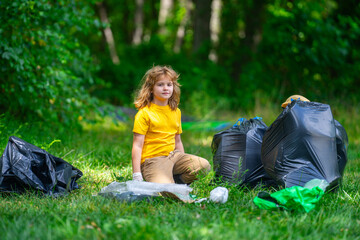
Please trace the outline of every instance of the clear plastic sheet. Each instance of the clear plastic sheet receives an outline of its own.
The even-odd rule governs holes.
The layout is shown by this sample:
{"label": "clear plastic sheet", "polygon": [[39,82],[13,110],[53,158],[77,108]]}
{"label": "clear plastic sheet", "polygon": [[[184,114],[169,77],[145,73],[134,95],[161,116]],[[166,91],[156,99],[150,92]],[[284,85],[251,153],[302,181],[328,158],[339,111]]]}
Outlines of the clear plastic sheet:
{"label": "clear plastic sheet", "polygon": [[189,194],[193,189],[185,184],[165,184],[149,182],[139,181],[127,181],[125,182],[113,182],[100,190],[99,195],[106,197],[114,198],[120,201],[124,201],[131,202],[139,200],[147,199],[158,196],[162,195],[168,197],[175,198],[185,202],[190,202],[194,201],[190,198]]}

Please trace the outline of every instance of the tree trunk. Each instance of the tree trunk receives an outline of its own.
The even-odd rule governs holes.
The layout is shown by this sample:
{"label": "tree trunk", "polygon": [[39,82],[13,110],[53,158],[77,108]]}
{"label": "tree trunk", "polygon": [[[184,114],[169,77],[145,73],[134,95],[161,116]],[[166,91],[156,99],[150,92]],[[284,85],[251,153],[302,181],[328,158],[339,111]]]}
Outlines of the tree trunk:
{"label": "tree trunk", "polygon": [[144,0],[136,0],[136,5],[135,20],[134,18],[135,24],[135,29],[133,37],[133,44],[137,45],[141,43],[142,41],[143,30],[143,26],[144,12],[143,13]]}
{"label": "tree trunk", "polygon": [[200,53],[200,57],[204,58],[208,58],[211,42],[210,30],[210,26],[211,10],[212,0],[194,0],[195,5],[194,16],[194,35],[193,52]]}
{"label": "tree trunk", "polygon": [[[212,45],[216,47],[219,41],[220,23],[220,16],[222,1],[220,0],[213,0],[212,5],[211,17],[210,22],[211,39]],[[218,57],[214,48],[213,48],[210,50],[209,59],[215,62],[217,62]]]}
{"label": "tree trunk", "polygon": [[238,60],[238,56],[240,56],[242,47],[240,43],[240,31],[242,30],[238,24],[239,20],[243,19],[243,6],[238,1],[222,0],[221,19],[220,26],[219,42],[216,47],[216,51],[218,58],[218,63],[226,68],[230,72],[232,77],[237,80],[238,76],[239,75],[235,74],[238,70],[235,65]]}
{"label": "tree trunk", "polygon": [[260,43],[262,36],[262,29],[264,20],[265,6],[266,2],[263,0],[255,0],[251,1],[246,1],[245,10],[245,38],[241,41],[242,53],[239,57],[239,61],[235,65],[235,69],[237,69],[235,76],[239,76],[242,72],[243,66],[251,61],[259,43]]}
{"label": "tree trunk", "polygon": [[158,20],[158,24],[160,27],[160,34],[162,34],[166,33],[166,28],[165,26],[167,18],[170,14],[173,7],[173,0],[161,0],[160,3],[159,16]]}
{"label": "tree trunk", "polygon": [[[264,22],[265,8],[267,1],[262,0],[226,1],[224,0],[222,9],[221,28],[220,38],[218,48],[219,63],[230,69],[232,77],[238,81],[244,66],[250,62],[258,45],[261,40],[263,23]],[[244,23],[243,27],[239,25],[239,20]]]}
{"label": "tree trunk", "polygon": [[179,26],[177,30],[175,42],[174,47],[174,52],[179,53],[183,44],[183,38],[184,40],[186,26],[189,21],[191,13],[192,5],[192,4],[191,0],[183,0],[179,3],[182,4],[182,7],[185,7],[186,11],[185,15],[181,21]]}
{"label": "tree trunk", "polygon": [[109,25],[108,17],[107,16],[107,12],[103,2],[98,2],[96,4],[98,8],[101,22],[108,24],[106,25],[108,26],[104,29],[103,30],[103,34],[104,36],[109,49],[111,59],[112,59],[113,64],[117,65],[118,64],[120,63],[119,58],[116,51],[115,43],[112,31]]}
{"label": "tree trunk", "polygon": [[265,1],[261,0],[253,0],[255,1],[251,1],[250,5],[248,0],[245,15],[245,37],[243,42],[245,46],[252,50],[252,53],[256,51],[257,46],[261,40],[262,36],[262,27],[264,19]]}

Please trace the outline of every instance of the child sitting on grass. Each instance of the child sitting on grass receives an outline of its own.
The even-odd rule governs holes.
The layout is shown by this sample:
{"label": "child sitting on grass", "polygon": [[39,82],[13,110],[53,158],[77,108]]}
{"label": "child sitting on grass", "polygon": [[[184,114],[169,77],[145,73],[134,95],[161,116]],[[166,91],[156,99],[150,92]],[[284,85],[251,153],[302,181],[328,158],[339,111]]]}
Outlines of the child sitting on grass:
{"label": "child sitting on grass", "polygon": [[209,163],[206,159],[193,155],[185,153],[180,134],[182,133],[181,120],[181,112],[178,106],[180,99],[180,86],[178,82],[179,75],[170,67],[164,66],[154,66],[144,74],[142,86],[135,100],[135,106],[139,110],[135,117],[133,132],[132,162],[133,172],[133,180],[140,181],[144,179],[149,182],[164,183],[184,183],[189,184],[195,180],[197,173],[201,172],[206,173],[210,172],[211,167]]}

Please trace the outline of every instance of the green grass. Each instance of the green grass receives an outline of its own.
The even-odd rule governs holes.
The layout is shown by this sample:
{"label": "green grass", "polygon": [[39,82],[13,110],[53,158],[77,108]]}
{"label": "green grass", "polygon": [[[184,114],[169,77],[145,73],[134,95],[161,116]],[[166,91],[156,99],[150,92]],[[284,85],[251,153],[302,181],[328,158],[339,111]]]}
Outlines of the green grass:
{"label": "green grass", "polygon": [[[116,126],[110,120],[94,125],[85,125],[82,131],[67,129],[61,132],[38,123],[24,124],[20,127],[18,122],[13,122],[3,116],[0,120],[0,152],[4,151],[9,135],[16,135],[33,144],[45,148],[52,154],[62,158],[83,171],[84,175],[78,182],[82,187],[66,196],[58,198],[40,197],[34,194],[0,196],[0,239],[253,239],[360,239],[360,196],[359,192],[360,168],[360,151],[358,123],[360,117],[357,110],[338,112],[336,118],[346,127],[350,140],[350,145],[348,154],[349,160],[345,170],[343,187],[336,192],[325,194],[316,209],[308,213],[260,210],[251,201],[261,189],[240,189],[228,186],[230,199],[224,204],[209,203],[195,204],[188,204],[168,199],[156,199],[151,202],[122,203],[96,195],[100,189],[120,177],[125,181],[131,179],[131,165],[132,123],[122,123]],[[211,160],[212,156],[210,146],[214,132],[198,131],[185,131],[182,137],[187,152],[199,155]],[[209,193],[215,186],[210,184],[212,174],[192,184],[194,194],[200,197],[209,197]],[[260,111],[269,126],[278,113],[266,108],[242,115],[228,113],[228,120],[236,119],[240,117],[253,117]],[[54,140],[61,140],[50,147],[49,144]],[[339,117],[351,114],[351,118]]]}

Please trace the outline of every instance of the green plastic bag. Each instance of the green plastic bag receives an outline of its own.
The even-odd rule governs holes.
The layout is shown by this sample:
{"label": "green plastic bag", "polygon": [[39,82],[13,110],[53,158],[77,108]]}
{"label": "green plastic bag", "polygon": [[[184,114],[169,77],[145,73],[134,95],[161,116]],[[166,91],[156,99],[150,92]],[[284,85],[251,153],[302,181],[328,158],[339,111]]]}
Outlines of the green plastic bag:
{"label": "green plastic bag", "polygon": [[253,199],[254,203],[261,209],[271,210],[278,209],[283,209],[291,211],[309,212],[315,208],[316,204],[321,198],[324,194],[324,191],[321,187],[317,186],[310,188],[312,189],[298,186],[293,186],[270,194],[266,192],[259,192],[258,196]]}

